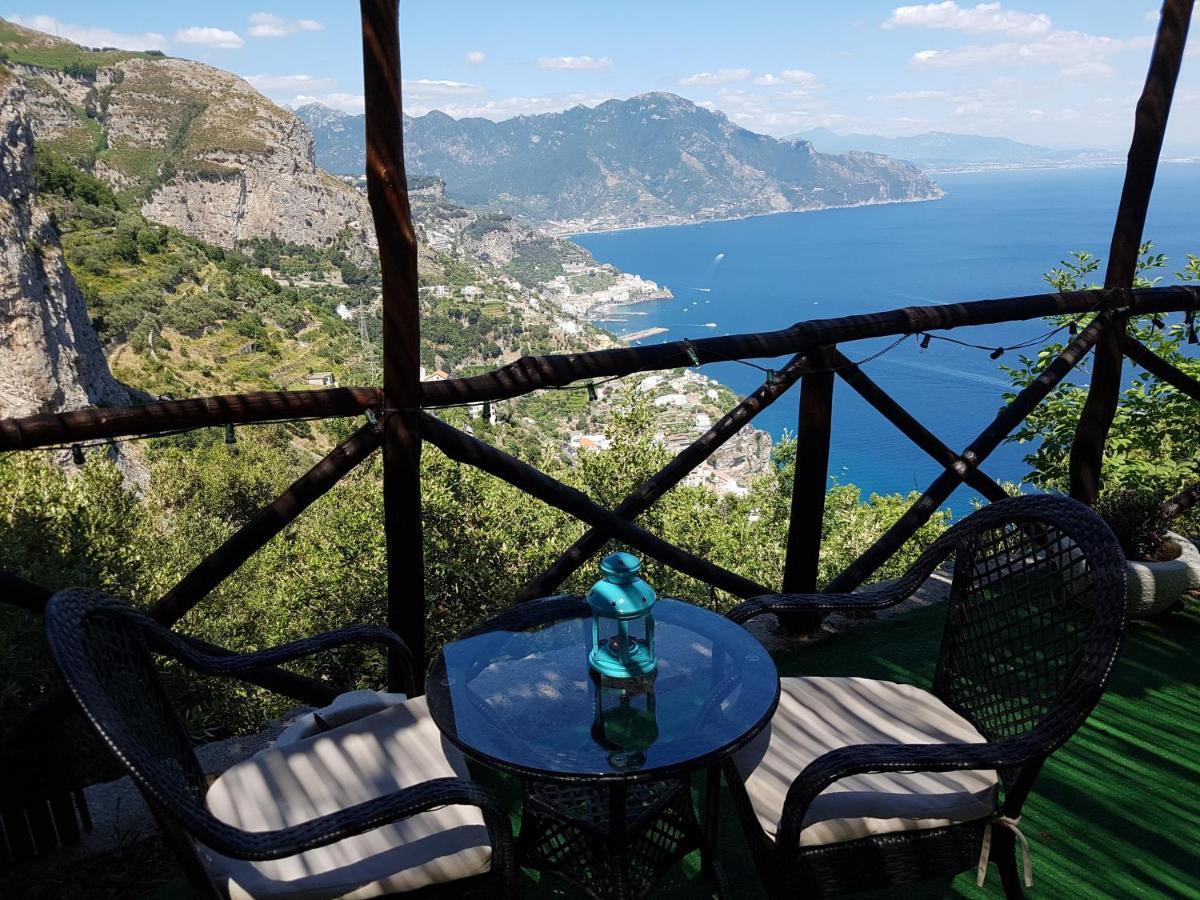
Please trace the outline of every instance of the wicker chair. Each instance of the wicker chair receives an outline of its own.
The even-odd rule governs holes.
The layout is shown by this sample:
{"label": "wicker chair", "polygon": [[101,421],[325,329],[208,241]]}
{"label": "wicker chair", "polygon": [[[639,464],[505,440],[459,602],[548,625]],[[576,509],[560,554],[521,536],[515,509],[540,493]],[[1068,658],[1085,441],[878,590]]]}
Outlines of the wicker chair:
{"label": "wicker chair", "polygon": [[980,510],[947,531],[896,583],[852,595],[773,595],[750,599],[729,612],[739,624],[766,612],[799,615],[884,609],[910,596],[943,561],[953,558],[953,576],[932,692],[890,682],[851,678],[783,678],[781,702],[768,731],[727,765],[725,773],[769,892],[774,896],[838,894],[951,876],[976,867],[982,884],[989,856],[998,866],[1007,897],[1022,895],[1017,856],[1019,840],[1028,886],[1031,872],[1025,841],[1016,824],[1043,762],[1077,730],[1100,699],[1119,651],[1125,623],[1125,564],[1119,545],[1105,523],[1086,506],[1063,497],[1035,496],[1003,500]]}
{"label": "wicker chair", "polygon": [[199,652],[190,642],[120,602],[94,591],[73,589],[55,594],[45,610],[48,644],[74,696],[104,742],[133,777],[201,897],[257,897],[271,896],[336,897],[352,892],[357,897],[436,890],[440,884],[510,895],[515,876],[509,819],[480,786],[470,780],[461,755],[443,744],[421,697],[284,747],[272,747],[229,769],[210,788],[185,731],[158,678],[151,653],[162,654],[204,674],[230,676],[356,642],[380,643],[410,659],[404,643],[388,630],[359,625],[257,653],[220,657]]}

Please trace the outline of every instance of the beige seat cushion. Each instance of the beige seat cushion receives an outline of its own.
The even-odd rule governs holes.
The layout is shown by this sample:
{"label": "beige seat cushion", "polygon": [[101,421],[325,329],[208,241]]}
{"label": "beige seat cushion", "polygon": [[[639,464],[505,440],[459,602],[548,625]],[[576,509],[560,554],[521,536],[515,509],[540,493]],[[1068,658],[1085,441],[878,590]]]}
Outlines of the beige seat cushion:
{"label": "beige seat cushion", "polygon": [[[445,743],[429,714],[425,698],[417,698],[283,748],[271,748],[229,769],[212,786],[206,798],[210,812],[223,821],[246,831],[267,831],[301,823],[410,786],[441,777],[470,777],[460,753]],[[480,810],[467,806],[448,806],[282,860],[254,862],[232,859],[203,848],[201,853],[218,887],[230,898],[290,897],[305,900],[376,897],[485,873],[491,865],[491,848]]]}
{"label": "beige seat cushion", "polygon": [[[753,742],[736,755],[734,762],[745,784],[759,823],[772,840],[776,839],[786,794],[797,775],[811,762],[831,749],[864,744],[982,743],[985,739],[971,724],[931,694],[911,686],[860,678],[781,678],[781,701],[769,727]],[[996,772],[988,770],[935,773],[890,772],[849,776],[831,785],[810,806],[800,838],[801,846],[835,843],[888,832],[939,827],[991,815],[995,808]]]}

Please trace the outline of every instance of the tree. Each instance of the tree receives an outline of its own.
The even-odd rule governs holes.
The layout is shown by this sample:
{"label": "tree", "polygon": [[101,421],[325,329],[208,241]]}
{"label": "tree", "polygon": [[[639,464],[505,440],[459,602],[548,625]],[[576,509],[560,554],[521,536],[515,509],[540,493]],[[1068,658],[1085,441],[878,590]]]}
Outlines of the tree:
{"label": "tree", "polygon": [[[1123,389],[1104,453],[1102,471],[1104,491],[1138,487],[1148,489],[1164,499],[1200,478],[1200,409],[1190,398],[1134,366]],[[1068,461],[1076,424],[1087,394],[1087,386],[1079,380],[1061,386],[1033,411],[1010,439],[1032,447],[1025,459],[1032,469],[1026,480],[1044,489],[1065,491],[1068,483]],[[1150,315],[1130,318],[1129,333],[1169,363],[1200,379],[1200,360],[1189,348],[1187,321],[1167,321]],[[1089,279],[1100,267],[1100,259],[1085,251],[1076,251],[1045,274],[1044,279],[1061,292],[1100,287]],[[1026,386],[1063,345],[1061,339],[1046,345],[1034,356],[1021,356],[1019,365],[1005,368],[1015,389]],[[1135,287],[1148,287],[1159,283],[1169,261],[1148,242],[1140,248]],[[1187,267],[1173,274],[1182,282],[1200,280],[1200,258],[1189,255]],[[1049,321],[1063,327],[1074,317],[1056,317]]]}

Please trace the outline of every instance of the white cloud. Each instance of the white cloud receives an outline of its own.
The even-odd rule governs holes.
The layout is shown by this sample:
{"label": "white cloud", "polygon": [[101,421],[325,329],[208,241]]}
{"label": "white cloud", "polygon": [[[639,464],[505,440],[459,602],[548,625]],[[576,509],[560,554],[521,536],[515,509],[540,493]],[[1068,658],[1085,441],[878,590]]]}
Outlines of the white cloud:
{"label": "white cloud", "polygon": [[1008,41],[989,45],[972,45],[946,50],[923,50],[913,54],[912,61],[917,67],[940,68],[1007,65],[1059,65],[1068,67],[1091,61],[1133,45],[1113,38],[1074,31],[1055,31],[1040,40],[1026,43]]}
{"label": "white cloud", "polygon": [[774,86],[782,84],[788,84],[815,87],[818,83],[817,76],[810,72],[798,69],[785,69],[779,75],[769,74],[758,76],[754,79],[754,83],[763,86]]}
{"label": "white cloud", "polygon": [[1115,69],[1107,63],[1093,60],[1087,60],[1062,68],[1061,73],[1065,78],[1080,80],[1105,78],[1115,75]]}
{"label": "white cloud", "polygon": [[277,91],[282,92],[313,92],[328,89],[334,87],[334,80],[329,78],[311,76],[306,74],[282,75],[259,74],[244,76],[245,80],[260,91],[265,92]]}
{"label": "white cloud", "polygon": [[487,56],[485,52],[480,50],[472,50],[466,53],[466,60],[473,65],[481,64],[486,61]]}
{"label": "white cloud", "polygon": [[724,84],[747,80],[752,75],[751,70],[747,68],[728,68],[713,72],[701,72],[682,78],[679,83],[686,86]]}
{"label": "white cloud", "polygon": [[237,49],[244,46],[244,39],[234,31],[212,27],[193,26],[188,28],[179,30],[174,33],[173,40],[177,43],[206,46],[223,49]]}
{"label": "white cloud", "polygon": [[319,95],[307,95],[301,94],[294,97],[289,104],[294,108],[311,103],[317,103],[352,114],[364,113],[365,102],[364,95],[336,92]]}
{"label": "white cloud", "polygon": [[272,13],[258,12],[250,15],[248,32],[252,37],[265,38],[282,38],[300,32],[311,32],[324,30],[324,26],[321,22],[311,19],[286,20],[282,17]]}
{"label": "white cloud", "polygon": [[537,61],[538,68],[549,69],[578,70],[603,70],[611,68],[614,61],[608,56],[596,58],[588,55],[579,56],[542,57]]}
{"label": "white cloud", "polygon": [[152,50],[166,50],[169,41],[164,35],[154,32],[132,33],[123,33],[100,27],[84,26],[67,23],[47,15],[23,16],[10,14],[7,18],[14,23],[23,27],[30,28],[63,38],[84,46],[93,48],[108,47],[137,51]]}
{"label": "white cloud", "polygon": [[720,88],[715,101],[707,101],[701,104],[707,108],[725,113],[731,121],[752,131],[776,134],[786,134],[812,127],[829,124],[829,116],[825,111],[828,105],[825,100],[811,97],[804,89],[766,91],[738,88]]}
{"label": "white cloud", "polygon": [[517,116],[559,112],[581,105],[591,107],[608,100],[608,96],[573,93],[572,94],[534,97],[517,96],[499,99],[490,99],[478,102],[424,104],[420,102],[409,103],[406,98],[406,112],[410,115],[419,116],[436,108],[456,118],[479,117],[499,121]]}
{"label": "white cloud", "polygon": [[406,102],[412,99],[426,99],[447,98],[483,95],[487,93],[486,89],[478,85],[461,82],[445,80],[418,79],[414,80],[405,80],[402,85],[404,98]]}
{"label": "white cloud", "polygon": [[901,91],[884,97],[884,101],[899,102],[907,102],[942,99],[948,96],[947,91],[935,90],[916,90],[912,91]]}
{"label": "white cloud", "polygon": [[1048,33],[1052,26],[1050,17],[1043,13],[1029,13],[1004,9],[999,2],[981,3],[972,8],[959,6],[954,0],[943,2],[895,7],[890,18],[883,23],[883,28],[910,27],[937,28],[979,33],[984,32],[1002,33],[1025,36],[1034,36]]}

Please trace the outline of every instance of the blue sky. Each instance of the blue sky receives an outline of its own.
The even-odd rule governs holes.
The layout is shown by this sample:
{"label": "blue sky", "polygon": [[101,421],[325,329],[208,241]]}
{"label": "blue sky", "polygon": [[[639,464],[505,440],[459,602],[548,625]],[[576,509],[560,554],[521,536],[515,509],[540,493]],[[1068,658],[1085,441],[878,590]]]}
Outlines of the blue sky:
{"label": "blue sky", "polygon": [[[1004,135],[1037,144],[1125,149],[1158,15],[1150,0],[1096,0],[1088,3],[1033,0],[985,4],[942,2],[904,6],[893,2],[814,3],[783,0],[728,2],[657,0],[536,0],[511,3],[477,0],[409,0],[401,5],[407,110],[417,115],[434,108],[497,119],[656,90],[672,91],[724,112],[744,127],[779,135],[817,126],[894,135],[936,130]],[[88,44],[160,49],[235,71],[278,102],[294,105],[313,98],[350,112],[361,111],[361,59],[356,4],[300,1],[270,6],[210,0],[204,3],[72,0],[10,3],[3,16]],[[1200,153],[1200,36],[1184,65],[1167,150]]]}

